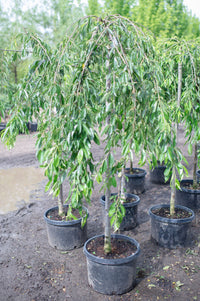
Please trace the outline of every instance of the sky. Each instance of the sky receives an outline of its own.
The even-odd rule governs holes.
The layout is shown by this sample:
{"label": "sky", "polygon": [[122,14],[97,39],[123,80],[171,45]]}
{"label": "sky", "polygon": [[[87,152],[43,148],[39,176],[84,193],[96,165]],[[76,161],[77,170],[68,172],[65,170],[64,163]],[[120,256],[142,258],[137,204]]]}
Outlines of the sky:
{"label": "sky", "polygon": [[188,8],[188,10],[192,12],[192,15],[194,15],[199,18],[200,18],[200,1],[198,0],[185,0],[183,1],[184,5]]}
{"label": "sky", "polygon": [[[200,18],[200,1],[198,0],[184,0],[183,2],[186,7],[187,7],[188,11],[191,11],[192,13],[192,15],[194,15],[199,18]],[[9,7],[11,5],[12,1],[13,0],[0,0],[0,2],[2,5],[3,6]],[[24,0],[25,6],[29,6],[28,4],[29,2],[31,7],[31,3],[35,3],[34,4],[37,2],[41,4],[42,2],[42,0],[34,0],[36,1],[30,0]],[[81,0],[82,3],[86,3],[88,1],[86,0]]]}

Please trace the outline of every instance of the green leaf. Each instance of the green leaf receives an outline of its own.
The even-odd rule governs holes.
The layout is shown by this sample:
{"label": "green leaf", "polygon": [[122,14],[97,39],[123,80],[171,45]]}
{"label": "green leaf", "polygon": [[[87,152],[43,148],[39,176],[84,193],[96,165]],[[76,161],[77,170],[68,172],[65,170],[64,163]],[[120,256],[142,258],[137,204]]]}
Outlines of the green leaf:
{"label": "green leaf", "polygon": [[178,179],[175,180],[176,189],[179,190],[180,190],[180,183]]}
{"label": "green leaf", "polygon": [[115,208],[115,202],[113,202],[110,207],[109,210],[109,217],[112,217],[115,213],[116,209]]}
{"label": "green leaf", "polygon": [[111,227],[114,223],[115,221],[115,216],[114,214],[110,220]]}
{"label": "green leaf", "polygon": [[59,162],[60,160],[58,156],[54,159],[54,160],[53,164],[55,168],[59,166]]}
{"label": "green leaf", "polygon": [[98,145],[100,145],[100,141],[98,136],[95,132],[94,137],[94,142]]}
{"label": "green leaf", "polygon": [[110,153],[108,157],[108,159],[109,167],[112,168],[114,164],[114,158],[112,154]]}
{"label": "green leaf", "polygon": [[171,267],[170,266],[167,266],[163,267],[163,270],[167,270]]}
{"label": "green leaf", "polygon": [[188,151],[189,155],[192,155],[193,150],[193,146],[190,142],[188,145]]}
{"label": "green leaf", "polygon": [[82,161],[83,159],[83,149],[80,149],[77,156],[78,161],[79,165]]}
{"label": "green leaf", "polygon": [[41,150],[40,149],[37,153],[37,156],[39,163],[43,163],[44,159],[44,152]]}
{"label": "green leaf", "polygon": [[110,177],[108,181],[110,187],[113,186],[113,187],[117,187],[117,182],[114,176],[112,177]]}
{"label": "green leaf", "polygon": [[45,188],[45,192],[47,192],[51,187],[51,183],[53,182],[49,181],[46,185]]}
{"label": "green leaf", "polygon": [[102,169],[102,173],[105,173],[107,169],[107,162],[108,161],[104,160],[102,166],[101,171]]}
{"label": "green leaf", "polygon": [[102,181],[102,175],[99,173],[98,172],[96,179],[96,180],[99,185]]}
{"label": "green leaf", "polygon": [[121,203],[120,207],[123,218],[124,217],[126,213],[126,209],[125,208]]}

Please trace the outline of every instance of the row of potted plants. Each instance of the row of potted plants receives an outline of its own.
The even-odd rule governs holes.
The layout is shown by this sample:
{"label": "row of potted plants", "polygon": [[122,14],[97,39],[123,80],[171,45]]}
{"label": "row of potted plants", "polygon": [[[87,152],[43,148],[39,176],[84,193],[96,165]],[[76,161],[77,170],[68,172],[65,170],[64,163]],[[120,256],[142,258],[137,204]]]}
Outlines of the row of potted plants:
{"label": "row of potted plants", "polygon": [[[185,122],[189,145],[199,140],[199,115],[195,113],[199,110],[196,68],[192,69],[194,82],[187,75],[189,68],[185,71],[182,107],[178,107],[173,97],[172,83],[177,80],[163,71],[174,67],[172,57],[168,62],[163,55],[164,62],[157,59],[151,36],[143,33],[141,29],[126,18],[114,15],[103,18],[87,17],[78,21],[62,44],[56,49],[52,49],[36,35],[28,34],[22,37],[25,50],[31,48],[36,59],[30,67],[27,77],[19,86],[15,98],[15,106],[12,110],[10,119],[2,135],[2,139],[9,147],[13,146],[18,133],[23,130],[28,120],[36,119],[38,123],[37,142],[37,156],[48,180],[46,187],[58,200],[58,207],[50,208],[45,214],[49,244],[59,249],[71,249],[83,245],[87,236],[87,222],[88,212],[84,205],[85,201],[90,203],[95,179],[101,185],[105,193],[103,197],[105,234],[89,239],[83,247],[87,258],[88,280],[93,289],[105,294],[123,294],[134,286],[136,276],[135,267],[140,248],[139,243],[130,237],[111,233],[113,229],[127,229],[125,214],[131,191],[136,194],[144,192],[144,178],[140,177],[140,183],[137,185],[131,164],[129,176],[126,167],[128,161],[133,162],[133,154],[137,155],[142,166],[148,159],[152,168],[156,168],[158,160],[165,163],[165,182],[170,179],[171,193],[170,205],[160,205],[150,209],[152,224],[153,238],[165,247],[173,248],[185,244],[190,234],[189,224],[194,217],[193,211],[184,207],[175,206],[175,191],[179,184],[177,172],[181,180],[187,171],[182,163],[184,158],[177,146],[177,133],[174,124],[181,120]],[[92,143],[100,144],[102,139],[104,143],[104,156],[97,165],[93,158]],[[63,182],[69,180],[70,188],[67,199],[63,198]],[[111,188],[117,186],[116,178],[120,179],[119,191],[117,195],[112,195]],[[188,105],[186,89],[192,90],[191,94],[193,105]],[[186,233],[181,236],[172,234],[172,224],[178,224],[177,233]],[[118,161],[115,155],[116,146],[121,148],[121,157]],[[136,185],[130,192],[127,185],[127,176],[132,184]],[[176,217],[177,210],[179,216],[183,209],[184,215],[179,224]],[[133,205],[130,214],[137,214]],[[100,246],[101,254],[97,253],[96,245]],[[134,201],[139,202],[138,196],[134,195]],[[66,228],[66,224],[72,227],[72,231]],[[193,113],[195,120],[188,118]],[[187,226],[183,226],[183,220],[186,220]],[[196,45],[196,58],[199,50]],[[165,226],[160,225],[164,218]],[[160,227],[162,231],[162,236],[159,231]],[[135,220],[132,226],[136,226]]]}

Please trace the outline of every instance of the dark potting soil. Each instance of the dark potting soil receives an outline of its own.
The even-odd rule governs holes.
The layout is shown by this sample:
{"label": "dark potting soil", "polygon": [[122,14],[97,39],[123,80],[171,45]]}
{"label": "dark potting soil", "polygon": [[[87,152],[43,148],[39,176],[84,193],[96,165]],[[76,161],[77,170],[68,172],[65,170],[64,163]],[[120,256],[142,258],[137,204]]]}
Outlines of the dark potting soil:
{"label": "dark potting soil", "polygon": [[199,190],[200,192],[200,183],[197,183],[197,187],[194,189],[192,184],[188,182],[187,184],[187,182],[182,184],[181,183],[181,188],[184,188],[190,190]]}
{"label": "dark potting soil", "polygon": [[123,202],[126,203],[131,203],[136,202],[136,198],[133,198],[127,197],[125,201]]}
{"label": "dark potting soil", "polygon": [[109,254],[105,254],[104,251],[104,237],[97,237],[99,238],[95,238],[95,240],[91,240],[88,244],[87,247],[88,252],[98,257],[105,259],[114,259],[125,258],[129,256],[130,256],[136,252],[137,248],[136,246],[132,244],[128,241],[120,239],[112,238],[111,237],[111,242],[112,250]]}
{"label": "dark potting soil", "polygon": [[158,208],[160,209],[156,209],[152,210],[152,213],[158,216],[165,218],[179,219],[188,218],[192,215],[191,213],[185,210],[179,208],[175,208],[175,213],[172,217],[170,214],[170,208]]}
{"label": "dark potting soil", "polygon": [[132,169],[134,170],[129,171],[131,170],[126,171],[128,170],[125,170],[125,175],[128,174],[132,174],[130,175],[137,174],[135,175],[140,174],[143,172],[139,169]]}
{"label": "dark potting soil", "polygon": [[[47,218],[51,219],[49,220],[61,221],[66,220],[67,212],[68,212],[68,208],[64,208],[64,215],[62,216],[61,217],[58,213],[58,209],[52,210],[48,213]],[[81,218],[80,214],[78,210],[79,209],[72,209],[72,213],[77,219]],[[70,220],[73,220],[72,217]],[[67,219],[69,222],[69,218]]]}
{"label": "dark potting soil", "polygon": [[[126,197],[125,200],[123,198],[123,203],[132,203],[137,201],[138,200],[134,197]],[[116,196],[113,198],[115,201],[115,198],[118,199],[118,196]]]}

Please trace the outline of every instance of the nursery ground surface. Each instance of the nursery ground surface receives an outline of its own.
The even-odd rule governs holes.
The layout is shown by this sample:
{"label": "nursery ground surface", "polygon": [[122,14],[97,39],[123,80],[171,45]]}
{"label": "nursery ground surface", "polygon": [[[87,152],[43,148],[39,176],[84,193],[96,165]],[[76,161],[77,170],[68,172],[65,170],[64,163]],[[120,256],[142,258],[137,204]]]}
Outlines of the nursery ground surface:
{"label": "nursery ground surface", "polygon": [[[172,250],[165,249],[156,245],[150,238],[150,219],[148,213],[150,206],[162,203],[169,204],[170,189],[168,185],[158,185],[150,183],[148,164],[143,167],[147,171],[146,180],[146,191],[140,195],[141,201],[138,207],[138,224],[136,228],[130,231],[126,231],[122,233],[135,239],[140,243],[141,253],[137,263],[137,283],[133,290],[121,296],[106,296],[93,291],[88,285],[86,259],[82,248],[64,252],[53,249],[48,244],[45,224],[43,215],[46,210],[56,205],[56,200],[44,192],[46,180],[42,180],[34,190],[30,191],[29,200],[27,204],[22,203],[15,211],[0,215],[0,301],[46,301],[50,300],[59,301],[103,301],[107,300],[116,301],[129,301],[136,300],[149,301],[164,300],[185,301],[200,300],[200,213],[196,213],[196,218],[192,225],[191,247]],[[14,150],[8,151],[0,144],[0,167],[1,171],[19,167],[39,167],[35,155],[35,137],[20,135],[17,140]],[[91,205],[87,205],[90,215],[88,222],[88,238],[103,233],[102,216],[102,209],[100,201],[101,194],[99,185],[95,184]],[[192,158],[187,155],[187,146],[184,146],[183,130],[180,126],[180,134],[179,143],[189,162],[189,175],[192,176]],[[95,162],[101,160],[103,152],[103,147],[94,145],[93,149]],[[64,192],[65,196],[69,188],[65,182]],[[120,158],[120,148],[116,152],[116,157]],[[2,188],[0,182],[0,194]],[[134,161],[137,167],[137,160]]]}

